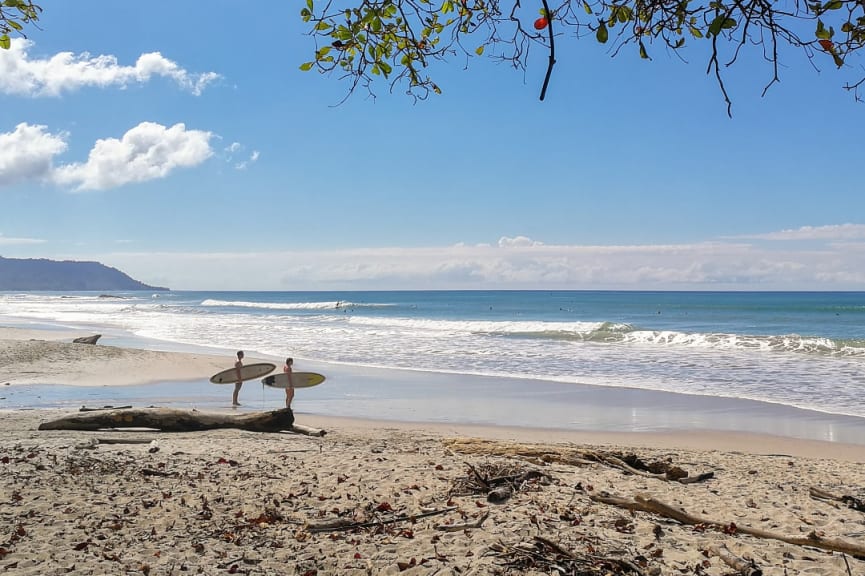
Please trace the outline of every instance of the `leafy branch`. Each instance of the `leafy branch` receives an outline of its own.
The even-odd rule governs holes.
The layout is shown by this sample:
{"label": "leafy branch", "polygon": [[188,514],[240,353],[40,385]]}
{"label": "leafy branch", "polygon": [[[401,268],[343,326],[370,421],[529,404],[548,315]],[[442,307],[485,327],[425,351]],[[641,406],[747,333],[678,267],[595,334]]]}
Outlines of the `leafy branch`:
{"label": "leafy branch", "polygon": [[0,3],[0,48],[5,49],[9,49],[11,45],[11,39],[10,34],[17,34],[22,37],[26,37],[24,30],[25,25],[34,25],[42,11],[40,7],[34,4],[29,0],[2,0]]}
{"label": "leafy branch", "polygon": [[[567,35],[575,39],[591,37],[600,44],[610,44],[613,57],[625,49],[632,49],[643,59],[651,60],[650,53],[661,47],[681,56],[686,46],[708,46],[707,73],[714,75],[730,112],[731,101],[724,83],[723,70],[737,62],[743,49],[757,47],[772,71],[763,93],[779,80],[780,49],[786,45],[801,51],[814,67],[819,67],[826,55],[837,68],[850,68],[848,58],[865,46],[865,0],[789,0],[783,3],[764,0],[559,0],[551,7],[546,0],[308,0],[300,13],[315,44],[314,58],[302,64],[301,69],[337,74],[350,82],[349,95],[361,86],[373,96],[372,81],[383,77],[391,91],[403,86],[407,94],[420,100],[442,91],[428,72],[431,63],[459,56],[467,60],[481,55],[508,63],[518,69],[526,69],[531,47],[539,47],[550,54],[541,99],[545,94],[555,60],[555,41]],[[843,86],[856,94],[865,83],[865,78]],[[541,14],[532,27],[524,24]]]}

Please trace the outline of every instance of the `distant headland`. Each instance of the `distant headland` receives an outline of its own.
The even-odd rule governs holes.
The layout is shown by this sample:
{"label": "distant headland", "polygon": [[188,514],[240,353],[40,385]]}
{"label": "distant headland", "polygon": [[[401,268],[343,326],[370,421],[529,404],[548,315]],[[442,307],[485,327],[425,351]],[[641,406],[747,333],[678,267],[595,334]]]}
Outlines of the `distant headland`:
{"label": "distant headland", "polygon": [[20,290],[27,291],[39,290],[54,291],[130,290],[152,290],[163,291],[169,288],[148,285],[136,280],[116,269],[94,261],[60,261],[45,259],[23,259],[5,258],[0,255],[0,291]]}

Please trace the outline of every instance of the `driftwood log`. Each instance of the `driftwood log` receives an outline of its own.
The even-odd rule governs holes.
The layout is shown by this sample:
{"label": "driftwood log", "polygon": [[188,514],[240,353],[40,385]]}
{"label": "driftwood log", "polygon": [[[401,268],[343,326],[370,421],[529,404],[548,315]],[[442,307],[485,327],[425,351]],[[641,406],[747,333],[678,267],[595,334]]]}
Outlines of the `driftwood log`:
{"label": "driftwood log", "polygon": [[653,498],[637,495],[633,500],[606,494],[598,494],[590,496],[593,501],[621,507],[633,511],[642,511],[651,513],[675,520],[686,525],[697,525],[710,526],[729,533],[737,533],[746,534],[759,538],[776,540],[799,546],[808,546],[825,550],[844,553],[859,557],[865,556],[865,545],[836,538],[828,538],[813,531],[805,536],[792,536],[722,521],[697,516]]}
{"label": "driftwood log", "polygon": [[294,416],[291,410],[287,409],[265,412],[234,414],[208,413],[162,408],[150,408],[148,409],[122,409],[81,413],[69,415],[40,424],[38,430],[68,430],[95,431],[105,429],[132,428],[142,428],[155,429],[165,432],[184,432],[231,428],[259,432],[278,432],[293,429]]}

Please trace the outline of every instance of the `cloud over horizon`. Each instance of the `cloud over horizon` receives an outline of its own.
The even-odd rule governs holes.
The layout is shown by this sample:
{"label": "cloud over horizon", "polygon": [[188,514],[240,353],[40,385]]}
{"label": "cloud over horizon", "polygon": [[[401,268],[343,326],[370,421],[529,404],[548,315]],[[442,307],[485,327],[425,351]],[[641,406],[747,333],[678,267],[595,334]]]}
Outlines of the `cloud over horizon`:
{"label": "cloud over horizon", "polygon": [[[99,255],[105,262],[145,281],[178,289],[279,290],[446,289],[732,290],[865,290],[865,271],[859,264],[865,254],[865,243],[856,250],[829,247],[770,250],[749,244],[711,241],[686,244],[615,246],[570,245],[548,245],[526,238],[517,249],[509,243],[410,248],[359,248],[336,250],[210,253],[178,252],[130,252]],[[230,268],[231,276],[219,272]]]}
{"label": "cloud over horizon", "polygon": [[125,88],[133,84],[143,84],[158,76],[173,80],[180,88],[199,96],[207,86],[222,77],[214,72],[190,73],[175,62],[164,57],[159,52],[143,53],[132,66],[120,65],[114,55],[93,56],[86,52],[76,55],[71,52],[60,52],[48,58],[31,58],[29,52],[34,45],[32,41],[18,38],[12,40],[9,50],[0,50],[0,94],[35,97],[54,97],[86,87],[112,87]]}
{"label": "cloud over horizon", "polygon": [[734,238],[784,241],[807,240],[848,240],[865,239],[865,224],[844,223],[839,225],[805,226],[795,229],[787,229],[768,233],[736,236]]}

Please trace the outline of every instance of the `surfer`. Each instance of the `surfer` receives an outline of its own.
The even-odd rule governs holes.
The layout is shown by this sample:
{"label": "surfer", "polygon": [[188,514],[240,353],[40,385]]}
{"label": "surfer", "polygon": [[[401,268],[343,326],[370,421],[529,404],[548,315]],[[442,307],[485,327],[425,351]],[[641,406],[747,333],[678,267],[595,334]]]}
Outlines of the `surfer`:
{"label": "surfer", "polygon": [[285,365],[283,369],[284,373],[287,374],[288,384],[285,389],[286,395],[286,401],[285,399],[286,408],[290,409],[291,405],[294,395],[294,386],[292,376],[292,372],[293,358],[290,357],[286,359]]}
{"label": "surfer", "polygon": [[235,363],[235,368],[237,380],[235,384],[232,399],[232,406],[240,406],[238,399],[238,395],[240,390],[242,386],[242,380],[241,369],[243,365],[242,361],[244,356],[244,351],[239,351],[236,353],[237,359]]}

